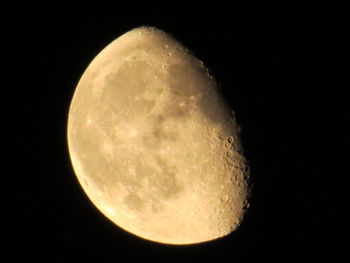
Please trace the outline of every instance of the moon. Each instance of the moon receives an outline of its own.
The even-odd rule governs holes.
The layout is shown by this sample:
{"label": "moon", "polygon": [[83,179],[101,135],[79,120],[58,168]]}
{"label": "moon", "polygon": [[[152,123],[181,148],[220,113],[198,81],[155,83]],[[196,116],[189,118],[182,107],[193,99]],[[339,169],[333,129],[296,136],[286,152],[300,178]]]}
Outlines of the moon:
{"label": "moon", "polygon": [[112,42],[95,57],[84,72],[75,90],[69,110],[67,130],[68,147],[73,168],[80,184],[90,200],[107,218],[123,229],[137,236],[154,242],[170,244],[193,244],[218,239],[229,234],[239,226],[248,206],[248,186],[249,170],[239,138],[239,129],[232,110],[228,106],[220,93],[217,83],[200,60],[196,58],[181,44],[171,36],[163,31],[152,27],[140,27],[127,32]]}

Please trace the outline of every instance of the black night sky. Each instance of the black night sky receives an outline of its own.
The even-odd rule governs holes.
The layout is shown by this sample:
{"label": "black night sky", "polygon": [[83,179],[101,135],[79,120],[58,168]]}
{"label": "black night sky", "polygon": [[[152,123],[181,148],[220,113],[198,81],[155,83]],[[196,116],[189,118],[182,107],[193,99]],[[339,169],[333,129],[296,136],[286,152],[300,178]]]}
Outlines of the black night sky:
{"label": "black night sky", "polygon": [[[11,167],[4,175],[5,208],[3,230],[4,250],[12,258],[6,262],[152,262],[246,262],[273,261],[310,262],[328,258],[335,262],[344,255],[349,244],[348,220],[341,213],[350,206],[345,197],[350,190],[345,181],[349,174],[345,170],[347,163],[349,141],[345,126],[349,121],[348,98],[345,94],[349,87],[348,70],[348,21],[340,17],[285,17],[264,15],[264,11],[248,16],[236,16],[228,10],[213,11],[211,16],[202,12],[178,15],[172,14],[161,16],[156,12],[141,16],[122,15],[120,11],[71,8],[57,9],[53,7],[43,11],[38,8],[29,11],[23,6],[20,12],[4,8],[1,15],[2,57],[8,71],[5,75],[6,87],[2,87],[2,110],[7,124],[2,127],[8,135],[4,141],[9,162],[3,162]],[[191,246],[175,246],[153,243],[134,236],[117,227],[103,216],[89,201],[76,180],[69,158],[66,137],[66,127],[69,104],[78,81],[88,64],[106,45],[125,32],[141,25],[155,26],[173,35],[203,61],[221,86],[221,92],[235,113],[242,130],[243,147],[251,168],[251,180],[253,187],[250,209],[238,231],[220,240]]]}

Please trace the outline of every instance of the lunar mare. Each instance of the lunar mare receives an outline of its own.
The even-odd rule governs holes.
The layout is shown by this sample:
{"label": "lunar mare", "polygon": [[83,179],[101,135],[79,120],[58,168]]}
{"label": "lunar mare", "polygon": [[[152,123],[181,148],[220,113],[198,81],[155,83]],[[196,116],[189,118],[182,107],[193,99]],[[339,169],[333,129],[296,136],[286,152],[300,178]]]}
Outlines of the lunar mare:
{"label": "lunar mare", "polygon": [[220,94],[216,82],[202,63],[192,55],[176,40],[161,30],[149,27],[142,27],[130,31],[113,41],[94,58],[82,76],[75,91],[69,111],[67,132],[70,157],[77,177],[87,196],[104,215],[121,228],[142,238],[162,243],[177,244],[190,244],[203,242],[223,237],[237,228],[241,221],[247,206],[248,180],[248,167],[242,153],[237,124],[231,111]]}

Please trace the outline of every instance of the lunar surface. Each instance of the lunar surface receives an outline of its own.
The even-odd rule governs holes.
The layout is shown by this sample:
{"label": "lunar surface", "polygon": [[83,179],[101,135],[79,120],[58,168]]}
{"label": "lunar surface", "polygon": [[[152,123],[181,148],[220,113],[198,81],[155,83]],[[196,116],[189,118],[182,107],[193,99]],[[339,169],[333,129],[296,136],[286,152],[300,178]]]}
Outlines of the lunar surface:
{"label": "lunar surface", "polygon": [[96,207],[109,219],[121,228],[142,238],[162,243],[175,244],[191,244],[213,240],[229,234],[238,227],[247,208],[248,180],[249,172],[239,139],[239,128],[235,121],[234,115],[220,94],[217,84],[204,65],[177,41],[172,37],[159,29],[148,27],[141,27],[130,31],[113,41],[94,58],[82,76],[74,93],[69,112],[67,132],[70,157],[77,177],[86,194]]}

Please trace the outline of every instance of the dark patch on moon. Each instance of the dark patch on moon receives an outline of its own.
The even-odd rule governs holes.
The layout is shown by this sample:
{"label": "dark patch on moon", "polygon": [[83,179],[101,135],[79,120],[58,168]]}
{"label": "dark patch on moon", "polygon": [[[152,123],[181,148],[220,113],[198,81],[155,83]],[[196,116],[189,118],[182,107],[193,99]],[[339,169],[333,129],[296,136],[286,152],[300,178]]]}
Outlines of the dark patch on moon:
{"label": "dark patch on moon", "polygon": [[152,134],[154,137],[155,138],[159,141],[165,140],[170,141],[176,141],[177,136],[175,131],[167,131],[161,126],[155,126],[153,129]]}
{"label": "dark patch on moon", "polygon": [[[183,188],[177,179],[176,180],[177,168],[173,165],[169,164],[168,161],[155,154],[154,156],[157,165],[155,167],[151,167],[141,161],[136,161],[135,169],[136,177],[137,178],[131,177],[129,173],[125,173],[125,176],[120,178],[120,183],[128,188],[129,194],[122,199],[128,207],[133,210],[139,210],[143,209],[145,200],[141,199],[138,194],[139,191],[144,191],[149,197],[147,202],[151,202],[153,206],[159,210],[159,200],[168,200],[176,197],[183,189]],[[149,183],[149,188],[145,189],[142,182],[145,178]]]}
{"label": "dark patch on moon", "polygon": [[169,76],[168,81],[172,96],[171,102],[166,109],[170,116],[175,117],[187,117],[193,105],[193,101],[197,101],[196,105],[202,113],[205,118],[211,122],[216,123],[222,121],[222,110],[227,107],[222,103],[222,99],[217,92],[217,84],[208,74],[203,68],[196,68],[188,64],[180,63],[182,64],[176,64],[171,66],[168,72]]}
{"label": "dark patch on moon", "polygon": [[137,195],[138,194],[133,192],[124,197],[124,202],[130,209],[135,210],[140,210],[144,207],[144,203],[142,199]]}
{"label": "dark patch on moon", "polygon": [[[139,113],[140,115],[150,111],[155,105],[155,101],[145,99],[141,96],[149,85],[148,83],[156,70],[156,67],[152,67],[144,61],[140,60],[136,60],[131,62],[125,62],[117,72],[113,72],[106,76],[104,86],[102,100],[110,103],[107,103],[113,107],[115,112],[119,112],[122,110],[128,109],[132,111],[131,114]],[[125,108],[121,106],[125,104]]]}
{"label": "dark patch on moon", "polygon": [[199,90],[197,86],[200,82],[195,80],[199,79],[194,71],[192,67],[186,64],[174,64],[169,68],[168,73],[169,76],[168,79],[169,86],[172,92],[175,96],[186,97],[188,97],[198,95]]}
{"label": "dark patch on moon", "polygon": [[176,102],[176,99],[169,103],[169,104],[166,109],[167,113],[170,116],[168,117],[178,118],[182,118],[188,116],[189,112],[188,107],[184,106],[187,104],[188,106],[188,101],[187,103],[183,102]]}
{"label": "dark patch on moon", "polygon": [[209,90],[207,94],[203,94],[199,100],[198,99],[197,105],[199,108],[204,117],[211,122],[216,123],[221,122],[223,119],[223,111],[226,107],[221,101],[218,94],[213,90]]}
{"label": "dark patch on moon", "polygon": [[141,138],[144,145],[153,149],[159,149],[164,141],[176,141],[177,137],[177,132],[173,130],[166,129],[164,125],[167,119],[171,118],[169,117],[167,118],[162,115],[156,115],[150,120],[151,124],[149,125],[153,128],[151,128],[151,133],[149,134],[143,135]]}
{"label": "dark patch on moon", "polygon": [[166,200],[177,196],[177,195],[182,189],[181,185],[179,183],[176,178],[177,168],[174,166],[169,164],[166,160],[159,157],[157,157],[157,162],[159,166],[160,170],[160,174],[159,172],[156,177],[152,178],[151,184],[155,187],[157,192],[160,196],[162,198]]}

